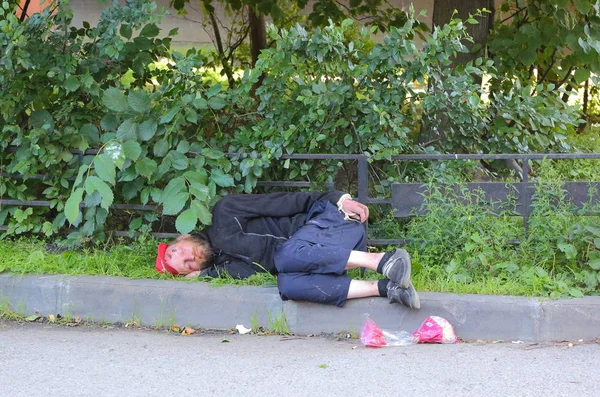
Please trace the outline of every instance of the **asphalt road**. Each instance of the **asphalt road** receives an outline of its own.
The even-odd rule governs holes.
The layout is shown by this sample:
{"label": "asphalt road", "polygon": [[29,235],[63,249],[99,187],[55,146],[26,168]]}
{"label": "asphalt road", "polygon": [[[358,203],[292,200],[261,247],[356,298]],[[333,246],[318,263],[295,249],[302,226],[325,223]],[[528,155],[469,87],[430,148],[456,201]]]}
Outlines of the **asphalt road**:
{"label": "asphalt road", "polygon": [[237,396],[432,396],[597,396],[600,392],[600,345],[594,342],[569,344],[462,343],[455,345],[418,345],[373,349],[363,347],[358,340],[336,340],[332,337],[298,337],[235,335],[226,333],[183,335],[152,330],[80,326],[71,328],[39,324],[0,323],[0,396]]}

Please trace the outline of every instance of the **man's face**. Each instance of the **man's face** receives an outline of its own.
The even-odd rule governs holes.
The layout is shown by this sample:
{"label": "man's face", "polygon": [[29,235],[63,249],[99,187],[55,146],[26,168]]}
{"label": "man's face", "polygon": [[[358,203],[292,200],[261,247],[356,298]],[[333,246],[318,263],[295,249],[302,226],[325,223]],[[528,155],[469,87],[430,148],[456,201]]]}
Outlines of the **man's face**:
{"label": "man's face", "polygon": [[192,241],[183,239],[185,240],[180,240],[174,244],[168,247],[165,253],[165,262],[172,267],[181,275],[186,275],[194,271],[200,270],[200,264],[204,262],[204,254],[200,246]]}

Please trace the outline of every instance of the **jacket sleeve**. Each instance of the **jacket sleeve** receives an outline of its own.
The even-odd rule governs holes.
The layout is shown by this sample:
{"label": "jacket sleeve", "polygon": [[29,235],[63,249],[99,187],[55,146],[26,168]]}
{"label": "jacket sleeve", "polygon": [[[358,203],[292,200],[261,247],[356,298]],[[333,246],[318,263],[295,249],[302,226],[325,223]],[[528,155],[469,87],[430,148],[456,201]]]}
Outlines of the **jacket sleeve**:
{"label": "jacket sleeve", "polygon": [[213,210],[213,223],[218,222],[222,216],[227,217],[249,218],[265,216],[266,217],[280,217],[293,216],[300,213],[307,213],[313,204],[319,200],[328,200],[336,205],[343,193],[338,191],[330,191],[328,192],[309,192],[262,194],[245,194],[229,195],[222,198],[215,206]]}
{"label": "jacket sleeve", "polygon": [[212,266],[201,271],[198,277],[201,278],[205,277],[212,278],[217,278],[230,276],[235,279],[245,279],[259,272],[262,272],[262,269],[257,269],[255,266],[242,261],[235,261],[224,264]]}
{"label": "jacket sleeve", "polygon": [[[274,239],[280,238],[284,241],[285,237],[264,234],[246,233],[247,225],[252,219],[264,217],[292,217],[298,214],[308,213],[312,205],[319,200],[328,200],[335,204],[344,193],[333,191],[327,192],[256,194],[242,194],[225,196],[213,207],[213,220],[211,228],[214,232],[211,243],[216,247],[249,256],[250,261],[261,261],[262,253],[272,249]],[[240,270],[236,267],[229,270],[236,274],[249,276],[248,269]],[[239,250],[251,247],[254,254]],[[247,267],[255,265],[242,264]],[[253,273],[261,270],[255,269]]]}

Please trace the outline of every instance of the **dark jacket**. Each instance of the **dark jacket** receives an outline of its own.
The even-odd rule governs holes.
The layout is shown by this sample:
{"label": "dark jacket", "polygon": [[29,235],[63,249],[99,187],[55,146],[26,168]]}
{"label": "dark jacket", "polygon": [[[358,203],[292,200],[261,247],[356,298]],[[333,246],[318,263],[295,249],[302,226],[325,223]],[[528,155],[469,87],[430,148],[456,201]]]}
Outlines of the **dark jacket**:
{"label": "dark jacket", "polygon": [[227,195],[219,200],[213,209],[212,225],[199,234],[209,242],[213,249],[213,266],[202,271],[200,276],[217,277],[225,271],[234,278],[246,278],[257,272],[276,272],[273,259],[277,247],[288,239],[306,222],[309,211],[315,202],[321,200],[328,200],[336,205],[343,193],[336,191],[324,192]]}

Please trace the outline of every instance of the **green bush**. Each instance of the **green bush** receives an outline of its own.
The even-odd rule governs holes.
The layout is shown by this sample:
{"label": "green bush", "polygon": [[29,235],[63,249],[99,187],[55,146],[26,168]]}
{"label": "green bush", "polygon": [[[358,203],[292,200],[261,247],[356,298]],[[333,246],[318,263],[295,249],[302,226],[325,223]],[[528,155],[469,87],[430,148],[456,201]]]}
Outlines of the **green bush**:
{"label": "green bush", "polygon": [[[563,137],[555,132],[569,129],[578,120],[573,110],[554,101],[542,86],[531,96],[531,86],[514,84],[490,103],[482,99],[486,90],[476,83],[480,76],[495,76],[494,63],[480,59],[457,70],[449,67],[453,54],[467,50],[462,42],[469,39],[463,23],[457,19],[434,31],[420,49],[415,42],[417,20],[411,12],[401,28],[392,28],[381,44],[375,44],[366,28],[358,31],[351,20],[309,32],[299,26],[286,30],[269,29],[276,45],[262,54],[254,70],[246,70],[235,88],[227,88],[214,79],[214,71],[206,71],[206,56],[192,48],[183,55],[170,49],[172,31],[160,39],[158,25],[164,13],[155,3],[137,0],[105,9],[96,28],[85,21],[81,28],[71,26],[72,14],[67,0],[60,0],[53,13],[37,14],[22,22],[14,16],[14,6],[4,1],[0,10],[1,89],[0,106],[1,144],[0,167],[15,178],[1,178],[0,197],[22,200],[49,199],[51,208],[1,208],[0,223],[8,226],[8,235],[32,232],[53,236],[70,224],[77,228],[71,238],[102,241],[111,229],[122,227],[144,232],[164,227],[164,216],[177,216],[173,227],[182,233],[210,223],[210,208],[221,194],[253,191],[258,180],[304,178],[318,183],[334,179],[342,164],[326,161],[320,166],[279,160],[285,153],[362,153],[370,155],[372,176],[381,195],[392,182],[435,174],[447,179],[463,170],[415,163],[402,167],[388,161],[394,154],[436,151],[523,151],[559,147]],[[160,212],[140,216],[110,210],[113,203],[158,204]],[[445,128],[445,139],[436,147],[419,144],[418,136],[424,123],[431,129]],[[227,156],[227,152],[242,152],[241,158]],[[425,87],[423,92],[415,89],[415,81]],[[75,156],[70,148],[83,153]]]}
{"label": "green bush", "polygon": [[582,210],[577,210],[567,200],[561,182],[556,180],[556,171],[547,163],[543,163],[537,180],[539,184],[533,198],[533,208],[526,230],[521,216],[515,216],[516,201],[510,199],[496,210],[494,216],[483,209],[489,207],[481,192],[462,190],[458,193],[447,189],[441,189],[439,185],[430,185],[425,197],[424,207],[427,211],[426,215],[413,217],[406,227],[406,236],[409,241],[409,251],[417,258],[417,272],[434,273],[441,279],[447,279],[459,284],[480,283],[484,280],[520,281],[537,295],[546,295],[551,297],[570,296],[578,297],[587,294],[597,294],[600,280],[600,204],[595,191],[590,191],[590,203]]}

